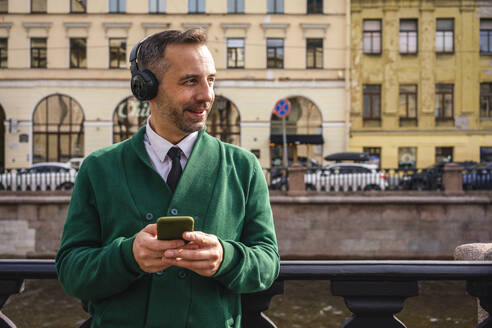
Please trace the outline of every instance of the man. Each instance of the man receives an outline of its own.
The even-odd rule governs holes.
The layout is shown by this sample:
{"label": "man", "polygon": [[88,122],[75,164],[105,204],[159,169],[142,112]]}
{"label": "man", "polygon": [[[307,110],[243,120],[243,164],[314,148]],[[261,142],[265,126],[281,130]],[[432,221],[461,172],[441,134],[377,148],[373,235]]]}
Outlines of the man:
{"label": "man", "polygon": [[[254,155],[238,147],[221,142],[204,131],[206,119],[214,100],[215,64],[207,47],[205,33],[199,30],[190,30],[185,32],[165,31],[146,38],[136,50],[141,70],[131,69],[135,76],[147,69],[155,75],[158,93],[149,100],[151,115],[147,123],[130,139],[95,152],[85,159],[77,177],[56,262],[59,279],[67,293],[86,301],[93,320],[92,327],[241,327],[241,293],[249,293],[267,289],[279,274],[279,258],[267,186],[260,166]],[[182,234],[187,244],[180,240],[164,241],[156,239],[156,220],[160,216],[193,216],[196,230]],[[172,148],[179,148],[172,154],[167,152]],[[175,173],[181,170],[183,175],[176,177]]]}

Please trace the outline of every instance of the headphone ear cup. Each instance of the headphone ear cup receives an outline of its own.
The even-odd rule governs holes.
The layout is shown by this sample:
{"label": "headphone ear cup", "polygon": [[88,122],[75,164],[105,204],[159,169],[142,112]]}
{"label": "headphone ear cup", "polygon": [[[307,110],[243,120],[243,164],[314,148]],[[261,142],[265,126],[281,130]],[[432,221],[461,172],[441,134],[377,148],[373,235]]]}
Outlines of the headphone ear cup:
{"label": "headphone ear cup", "polygon": [[147,70],[142,71],[138,70],[133,75],[131,81],[131,88],[132,92],[137,99],[141,101],[145,101],[153,99],[157,95],[158,87],[158,81],[155,76],[151,71]]}

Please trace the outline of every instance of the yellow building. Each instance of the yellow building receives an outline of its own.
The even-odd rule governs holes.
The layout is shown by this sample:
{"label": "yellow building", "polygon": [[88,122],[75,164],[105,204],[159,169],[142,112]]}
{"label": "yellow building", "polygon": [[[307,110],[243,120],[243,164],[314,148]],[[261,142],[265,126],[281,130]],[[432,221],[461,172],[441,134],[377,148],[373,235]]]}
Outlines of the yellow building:
{"label": "yellow building", "polygon": [[279,163],[279,142],[281,120],[272,115],[276,102],[285,98],[290,99],[291,111],[286,121],[291,161],[297,162],[306,157],[322,161],[323,155],[348,149],[348,85],[346,81],[350,57],[348,53],[350,9],[348,0],[138,0],[0,0],[0,127],[0,159],[2,167],[24,167],[36,162],[49,161],[65,161],[75,157],[82,157],[99,148],[127,138],[144,122],[148,114],[148,106],[130,97],[128,56],[133,46],[145,36],[166,29],[204,28],[208,33],[208,45],[216,60],[217,74],[215,107],[206,126],[212,134],[257,153],[264,168]]}
{"label": "yellow building", "polygon": [[414,167],[422,168],[441,161],[492,161],[492,97],[492,5],[491,1],[437,0],[422,1],[412,0],[399,1],[393,0],[352,0],[351,7],[352,32],[351,77],[351,109],[350,150],[370,152],[383,168]]}

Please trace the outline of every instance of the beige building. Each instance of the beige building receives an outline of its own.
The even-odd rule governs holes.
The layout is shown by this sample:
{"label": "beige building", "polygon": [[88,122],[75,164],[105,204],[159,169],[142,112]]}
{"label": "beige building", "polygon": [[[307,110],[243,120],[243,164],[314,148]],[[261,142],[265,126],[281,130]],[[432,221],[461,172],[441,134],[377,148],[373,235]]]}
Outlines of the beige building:
{"label": "beige building", "polygon": [[225,140],[239,145],[257,154],[263,167],[281,163],[282,121],[272,114],[277,101],[287,98],[290,102],[290,113],[286,120],[290,160],[296,162],[311,158],[321,162],[324,155],[348,149],[348,78],[350,5],[348,0],[134,0],[0,0],[0,116],[4,130],[0,130],[0,158],[4,167],[23,167],[42,161],[66,161],[72,158],[85,156],[99,148],[127,138],[144,122],[148,114],[147,104],[137,102],[130,94],[128,57],[133,46],[146,35],[167,29],[202,28],[208,30],[208,45],[215,59],[218,77],[215,88],[216,104],[207,124],[209,132]]}
{"label": "beige building", "polygon": [[352,0],[351,7],[352,32],[351,87],[351,118],[350,149],[354,151],[369,151],[375,159],[379,158],[382,168],[411,167],[423,168],[442,161],[492,161],[492,77],[491,73],[492,45],[492,1],[432,0],[428,1],[412,0],[401,1],[393,0]]}

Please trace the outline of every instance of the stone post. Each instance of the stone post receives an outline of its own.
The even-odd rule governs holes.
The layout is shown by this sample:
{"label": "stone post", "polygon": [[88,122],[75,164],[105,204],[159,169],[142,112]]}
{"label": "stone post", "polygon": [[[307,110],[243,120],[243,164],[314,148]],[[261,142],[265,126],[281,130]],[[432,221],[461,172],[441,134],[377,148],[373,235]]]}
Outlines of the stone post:
{"label": "stone post", "polygon": [[288,195],[298,196],[307,195],[306,191],[304,177],[305,177],[306,169],[305,167],[299,164],[294,164],[288,168],[288,183],[289,187],[288,191]]}
{"label": "stone post", "polygon": [[[475,261],[492,260],[492,243],[474,243],[470,244],[466,244],[458,246],[455,250],[454,255],[454,260],[471,261]],[[478,322],[479,324],[488,318],[488,313],[478,303]]]}
{"label": "stone post", "polygon": [[443,186],[445,195],[451,195],[455,196],[464,194],[463,189],[462,172],[463,168],[459,164],[453,163],[449,163],[444,166],[443,179]]}

